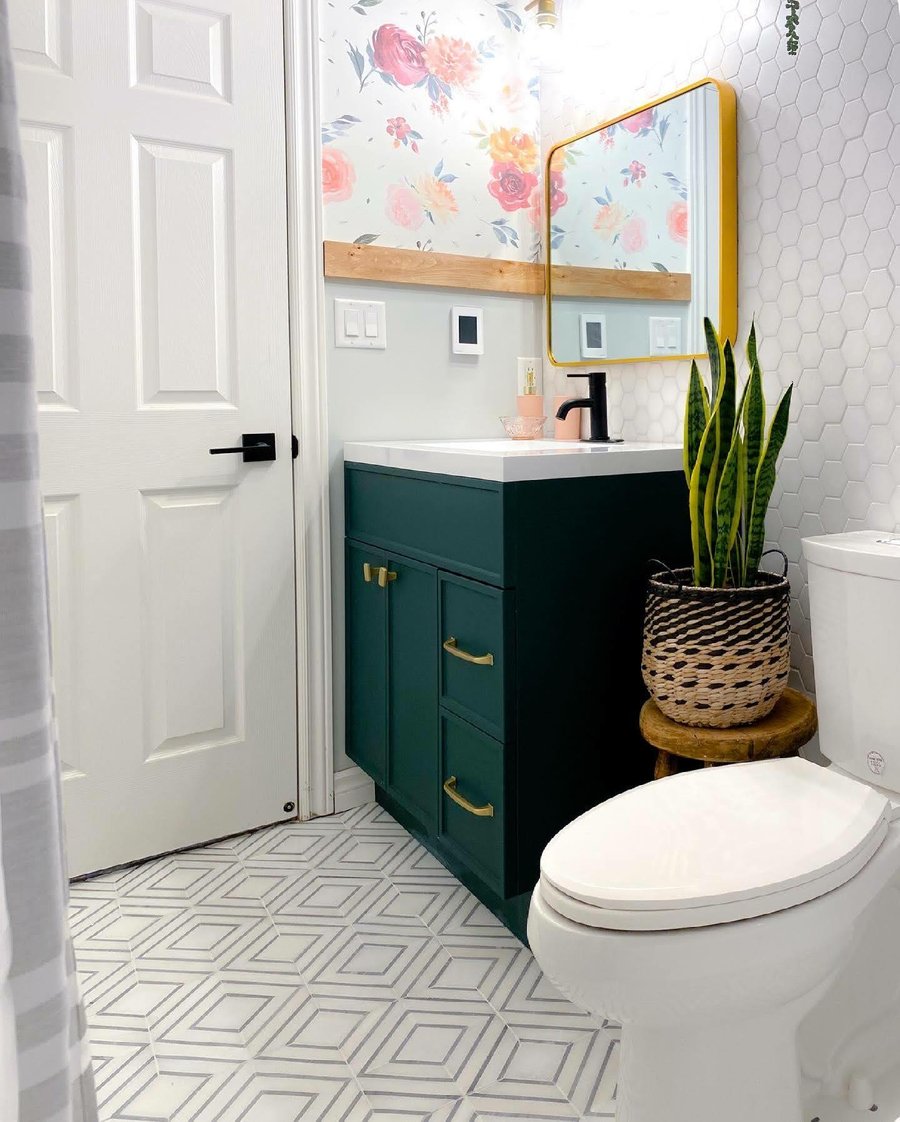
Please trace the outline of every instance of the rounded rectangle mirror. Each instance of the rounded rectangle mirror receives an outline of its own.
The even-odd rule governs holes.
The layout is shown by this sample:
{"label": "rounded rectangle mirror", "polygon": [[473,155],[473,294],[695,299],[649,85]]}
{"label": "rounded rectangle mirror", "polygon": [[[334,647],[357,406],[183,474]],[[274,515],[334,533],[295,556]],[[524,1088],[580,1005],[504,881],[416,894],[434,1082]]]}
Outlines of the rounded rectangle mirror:
{"label": "rounded rectangle mirror", "polygon": [[723,337],[734,338],[737,326],[737,276],[736,103],[733,88],[714,79],[705,79],[554,146],[549,155],[546,178],[547,304],[549,357],[556,366],[578,366],[700,357],[705,354],[703,319],[708,315]]}

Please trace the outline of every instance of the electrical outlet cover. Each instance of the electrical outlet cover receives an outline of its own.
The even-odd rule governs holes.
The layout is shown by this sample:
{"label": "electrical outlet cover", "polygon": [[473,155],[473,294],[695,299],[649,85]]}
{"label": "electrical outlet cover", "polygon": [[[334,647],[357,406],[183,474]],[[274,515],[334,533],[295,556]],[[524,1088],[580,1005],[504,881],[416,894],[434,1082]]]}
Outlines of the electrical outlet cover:
{"label": "electrical outlet cover", "polygon": [[543,363],[541,358],[526,358],[518,357],[517,362],[517,394],[523,395],[527,392],[528,372],[533,370],[535,383],[534,391],[539,395],[543,393]]}

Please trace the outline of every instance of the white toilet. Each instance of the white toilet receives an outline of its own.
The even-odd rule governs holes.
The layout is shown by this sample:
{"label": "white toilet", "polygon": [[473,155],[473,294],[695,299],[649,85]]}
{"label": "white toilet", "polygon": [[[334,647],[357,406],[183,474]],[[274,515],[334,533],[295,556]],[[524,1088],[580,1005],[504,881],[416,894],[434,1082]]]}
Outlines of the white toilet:
{"label": "white toilet", "polygon": [[894,1122],[900,1112],[900,537],[866,532],[806,539],[821,749],[832,765],[827,768],[795,758],[688,772],[638,787],[590,810],[561,831],[545,849],[528,919],[529,940],[539,965],[562,992],[584,1009],[622,1023],[622,1041],[616,1118],[621,1122],[839,1122],[868,1115]]}

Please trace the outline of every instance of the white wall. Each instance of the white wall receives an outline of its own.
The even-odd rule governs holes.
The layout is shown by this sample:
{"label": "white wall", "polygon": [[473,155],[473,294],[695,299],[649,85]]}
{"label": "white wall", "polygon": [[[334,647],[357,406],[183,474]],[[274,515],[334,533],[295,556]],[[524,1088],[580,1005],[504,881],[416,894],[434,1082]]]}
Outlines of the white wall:
{"label": "white wall", "polygon": [[[559,53],[564,67],[542,83],[544,144],[710,74],[732,83],[738,96],[739,156],[739,304],[741,341],[756,317],[770,403],[791,380],[795,383],[793,418],[768,527],[771,539],[788,552],[793,590],[794,664],[805,687],[813,688],[808,593],[800,545],[802,536],[860,528],[895,529],[900,523],[900,304],[895,288],[900,280],[900,16],[895,0],[813,0],[800,6],[800,55],[788,56],[783,33],[784,9],[778,0],[694,0],[689,7],[666,0],[650,0],[606,6],[601,20],[595,0],[566,0]],[[677,437],[687,371],[683,364],[656,364],[617,369],[610,379],[611,421],[629,436]]]}
{"label": "white wall", "polygon": [[[335,764],[337,770],[350,764],[344,753],[344,630],[342,446],[349,440],[503,436],[499,416],[515,411],[517,356],[530,357],[542,354],[540,299],[445,289],[366,284],[334,280],[326,283],[327,366],[333,561]],[[332,318],[335,297],[386,301],[388,349],[379,352],[335,348]],[[455,303],[484,308],[484,356],[452,356],[450,348],[450,309]]]}

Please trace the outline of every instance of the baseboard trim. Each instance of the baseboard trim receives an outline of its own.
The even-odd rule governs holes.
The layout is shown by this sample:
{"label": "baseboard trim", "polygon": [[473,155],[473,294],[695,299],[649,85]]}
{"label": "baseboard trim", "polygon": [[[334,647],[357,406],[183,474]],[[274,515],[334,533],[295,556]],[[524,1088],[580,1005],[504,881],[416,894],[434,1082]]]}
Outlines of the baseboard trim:
{"label": "baseboard trim", "polygon": [[340,813],[375,801],[375,789],[373,781],[358,766],[353,765],[334,774],[334,809],[335,813]]}

